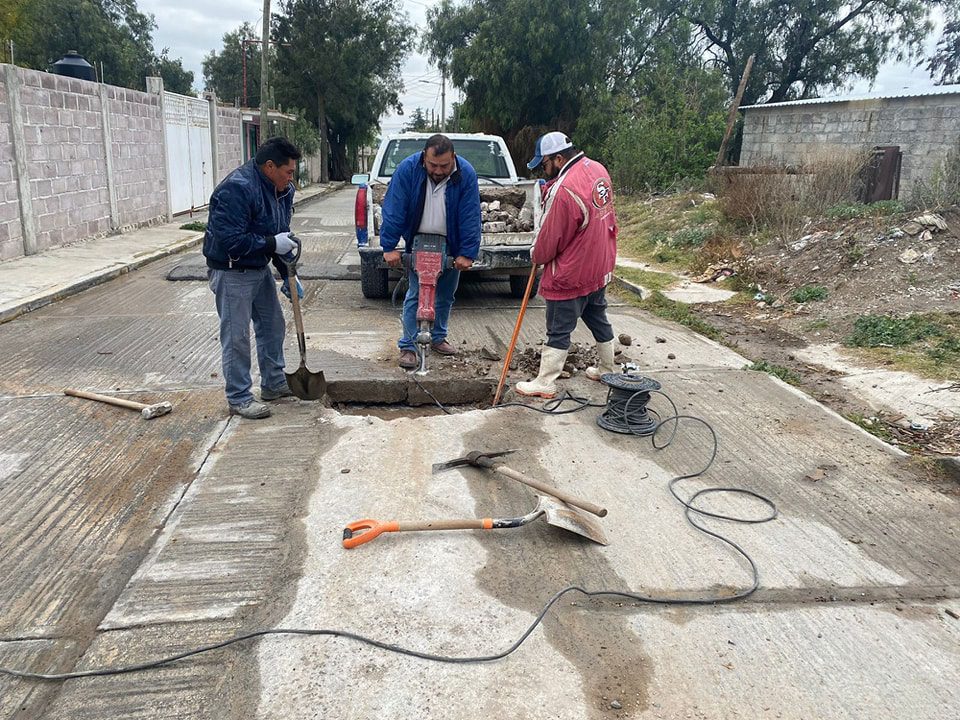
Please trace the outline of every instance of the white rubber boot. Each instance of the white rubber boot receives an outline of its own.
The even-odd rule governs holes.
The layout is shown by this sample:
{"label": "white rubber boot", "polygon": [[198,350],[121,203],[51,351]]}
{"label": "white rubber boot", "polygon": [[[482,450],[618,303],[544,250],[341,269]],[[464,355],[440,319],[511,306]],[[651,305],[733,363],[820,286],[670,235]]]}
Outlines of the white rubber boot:
{"label": "white rubber boot", "polygon": [[557,391],[555,382],[563,370],[568,351],[556,349],[549,346],[544,346],[541,354],[540,369],[537,377],[530,381],[517,383],[515,389],[518,394],[525,396],[536,396],[548,399],[555,397]]}
{"label": "white rubber boot", "polygon": [[585,372],[586,377],[591,380],[600,381],[602,375],[608,373],[613,373],[617,371],[614,361],[615,350],[614,347],[615,340],[596,344],[599,363],[599,367],[588,367]]}

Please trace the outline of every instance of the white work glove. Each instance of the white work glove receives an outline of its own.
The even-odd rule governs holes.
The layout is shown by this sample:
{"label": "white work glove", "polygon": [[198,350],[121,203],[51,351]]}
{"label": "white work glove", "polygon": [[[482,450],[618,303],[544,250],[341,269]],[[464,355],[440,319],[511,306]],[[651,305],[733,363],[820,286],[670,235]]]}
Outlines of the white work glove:
{"label": "white work glove", "polygon": [[275,254],[283,256],[293,252],[297,246],[295,241],[291,232],[285,232],[275,235],[274,237],[276,244]]}
{"label": "white work glove", "polygon": [[529,254],[531,259],[533,258],[535,247],[535,243],[531,245],[529,249]]}

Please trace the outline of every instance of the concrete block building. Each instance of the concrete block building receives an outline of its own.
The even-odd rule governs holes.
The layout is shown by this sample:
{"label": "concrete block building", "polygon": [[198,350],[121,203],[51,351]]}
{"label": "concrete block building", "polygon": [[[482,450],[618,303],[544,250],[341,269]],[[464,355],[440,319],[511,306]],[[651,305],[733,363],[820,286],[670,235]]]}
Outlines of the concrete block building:
{"label": "concrete block building", "polygon": [[916,181],[929,181],[951,148],[956,147],[960,138],[960,85],[949,85],[922,91],[891,94],[856,95],[756,105],[744,107],[744,126],[740,165],[788,164],[797,165],[819,153],[828,152],[832,147],[869,148],[880,146],[899,146],[902,153],[900,180],[900,198],[909,199]]}

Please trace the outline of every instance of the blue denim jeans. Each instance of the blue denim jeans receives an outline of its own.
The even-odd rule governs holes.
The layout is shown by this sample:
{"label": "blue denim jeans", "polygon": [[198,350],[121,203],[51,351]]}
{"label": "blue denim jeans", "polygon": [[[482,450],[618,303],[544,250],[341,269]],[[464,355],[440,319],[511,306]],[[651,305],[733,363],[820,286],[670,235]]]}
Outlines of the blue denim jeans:
{"label": "blue denim jeans", "polygon": [[273,390],[286,387],[283,350],[285,322],[271,268],[267,267],[240,271],[210,269],[208,273],[210,288],[215,295],[220,324],[220,339],[222,351],[222,368],[228,404],[239,407],[252,399],[250,327],[252,321],[256,337],[257,355],[262,387]]}
{"label": "blue denim jeans", "polygon": [[[449,316],[454,302],[454,296],[459,283],[460,271],[453,268],[445,268],[438,278],[435,299],[435,320],[432,330],[432,343],[437,344],[446,339]],[[416,319],[419,293],[419,283],[417,274],[412,270],[408,273],[409,285],[404,301],[402,316],[403,334],[398,343],[399,349],[415,351],[416,347],[417,323]],[[445,254],[442,262],[446,265],[447,258]]]}

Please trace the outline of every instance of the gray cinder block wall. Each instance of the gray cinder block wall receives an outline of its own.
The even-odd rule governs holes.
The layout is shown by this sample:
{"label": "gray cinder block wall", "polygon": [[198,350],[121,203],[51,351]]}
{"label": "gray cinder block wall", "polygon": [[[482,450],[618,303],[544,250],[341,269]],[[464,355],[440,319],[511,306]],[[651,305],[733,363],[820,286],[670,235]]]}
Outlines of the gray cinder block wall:
{"label": "gray cinder block wall", "polygon": [[900,187],[900,199],[910,199],[916,181],[929,181],[948,152],[960,139],[960,88],[957,92],[864,100],[791,103],[744,108],[744,128],[740,164],[746,166],[775,163],[798,164],[833,147],[856,148],[895,145],[900,147],[903,154]]}
{"label": "gray cinder block wall", "polygon": [[163,124],[161,118],[159,96],[113,86],[106,86],[109,99],[113,154],[113,166],[119,215],[118,221],[121,227],[137,224],[165,215],[167,207],[166,198],[166,169],[163,148]]}
{"label": "gray cinder block wall", "polygon": [[217,106],[217,151],[219,160],[218,165],[218,176],[215,180],[216,185],[233,170],[242,164],[242,116],[239,109],[230,107]]}
{"label": "gray cinder block wall", "polygon": [[0,72],[0,260],[18,256],[23,253],[23,245],[18,192],[13,144],[7,140],[11,135],[10,114],[5,75]]}
{"label": "gray cinder block wall", "polygon": [[[168,181],[161,96],[0,64],[0,261],[167,218],[168,213],[167,192]],[[218,106],[211,98],[217,119],[216,150],[219,180],[242,162],[241,115],[238,109]]]}

